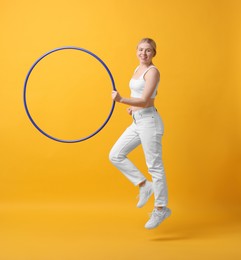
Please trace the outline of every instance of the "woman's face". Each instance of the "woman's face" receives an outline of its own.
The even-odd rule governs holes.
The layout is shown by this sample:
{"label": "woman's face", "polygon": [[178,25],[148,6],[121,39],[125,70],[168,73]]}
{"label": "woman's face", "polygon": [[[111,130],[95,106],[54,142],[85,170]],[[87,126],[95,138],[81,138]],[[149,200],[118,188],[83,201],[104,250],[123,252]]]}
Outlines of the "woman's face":
{"label": "woman's face", "polygon": [[155,53],[152,46],[148,43],[146,42],[142,42],[144,43],[140,43],[137,48],[137,56],[141,64],[148,65],[152,63],[152,59],[155,55]]}

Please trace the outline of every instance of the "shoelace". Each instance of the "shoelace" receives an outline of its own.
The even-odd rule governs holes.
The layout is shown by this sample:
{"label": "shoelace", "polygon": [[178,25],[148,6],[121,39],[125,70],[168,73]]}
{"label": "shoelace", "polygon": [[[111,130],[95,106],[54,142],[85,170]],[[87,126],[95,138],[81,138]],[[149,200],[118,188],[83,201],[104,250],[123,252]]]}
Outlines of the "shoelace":
{"label": "shoelace", "polygon": [[149,191],[145,190],[140,190],[139,195],[138,193],[137,198],[140,198],[141,195],[147,193]]}
{"label": "shoelace", "polygon": [[149,216],[152,218],[155,218],[162,217],[162,216],[164,213],[162,209],[160,213],[162,214],[158,214],[156,210],[154,210],[150,213],[149,212]]}

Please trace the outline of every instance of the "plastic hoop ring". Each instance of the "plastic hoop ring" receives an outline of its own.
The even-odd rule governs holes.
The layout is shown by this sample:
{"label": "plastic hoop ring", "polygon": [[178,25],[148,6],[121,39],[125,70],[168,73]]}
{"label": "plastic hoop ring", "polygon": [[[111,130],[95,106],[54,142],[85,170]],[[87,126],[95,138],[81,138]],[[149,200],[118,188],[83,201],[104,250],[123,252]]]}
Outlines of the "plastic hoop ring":
{"label": "plastic hoop ring", "polygon": [[51,50],[43,55],[38,59],[37,59],[31,67],[27,74],[24,84],[23,96],[24,106],[26,112],[28,117],[37,130],[47,137],[55,141],[65,143],[75,143],[83,141],[88,139],[92,137],[102,130],[107,123],[111,117],[114,110],[115,104],[115,102],[113,101],[110,112],[107,118],[104,122],[96,131],[89,135],[80,139],[72,140],[66,140],[57,138],[48,134],[44,131],[36,124],[29,111],[26,99],[27,93],[27,84],[31,73],[37,64],[44,58],[50,54],[54,52],[62,50],[71,49],[81,51],[86,53],[92,56],[100,62],[104,67],[108,73],[109,76],[111,80],[113,90],[117,90],[116,89],[113,77],[108,67],[107,66],[98,56],[91,52],[85,49],[77,47],[71,46],[64,46],[66,47],[62,47]]}

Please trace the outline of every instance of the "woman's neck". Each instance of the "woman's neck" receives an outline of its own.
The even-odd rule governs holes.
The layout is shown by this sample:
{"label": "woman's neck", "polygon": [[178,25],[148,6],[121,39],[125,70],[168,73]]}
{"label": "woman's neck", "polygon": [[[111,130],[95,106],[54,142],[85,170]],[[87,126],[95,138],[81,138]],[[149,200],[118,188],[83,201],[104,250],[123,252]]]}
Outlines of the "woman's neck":
{"label": "woman's neck", "polygon": [[140,63],[139,68],[148,68],[148,67],[153,65],[152,61],[151,63]]}

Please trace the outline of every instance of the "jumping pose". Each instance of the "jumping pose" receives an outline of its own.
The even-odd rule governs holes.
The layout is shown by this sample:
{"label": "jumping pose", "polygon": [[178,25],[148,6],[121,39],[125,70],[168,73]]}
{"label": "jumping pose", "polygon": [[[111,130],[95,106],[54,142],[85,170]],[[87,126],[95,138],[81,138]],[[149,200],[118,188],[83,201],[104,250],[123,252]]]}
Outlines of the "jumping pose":
{"label": "jumping pose", "polygon": [[[117,141],[111,150],[110,155],[110,160],[135,186],[139,186],[139,200],[137,204],[139,208],[143,207],[154,192],[155,200],[154,209],[150,218],[145,225],[145,228],[150,229],[157,227],[164,219],[170,216],[171,212],[167,205],[168,200],[167,195],[167,189],[166,180],[162,158],[162,149],[161,140],[164,132],[164,128],[162,120],[154,105],[155,98],[157,94],[157,90],[160,79],[160,74],[158,70],[151,61],[156,54],[156,44],[151,38],[144,38],[139,43],[137,47],[137,57],[139,60],[139,65],[134,72],[133,76],[130,81],[131,98],[123,98],[117,91],[112,91],[112,99],[117,102],[130,106],[127,110],[133,119],[133,123],[128,127]],[[152,182],[147,179],[127,157],[128,154],[140,144],[142,145],[149,174],[152,176]]]}

